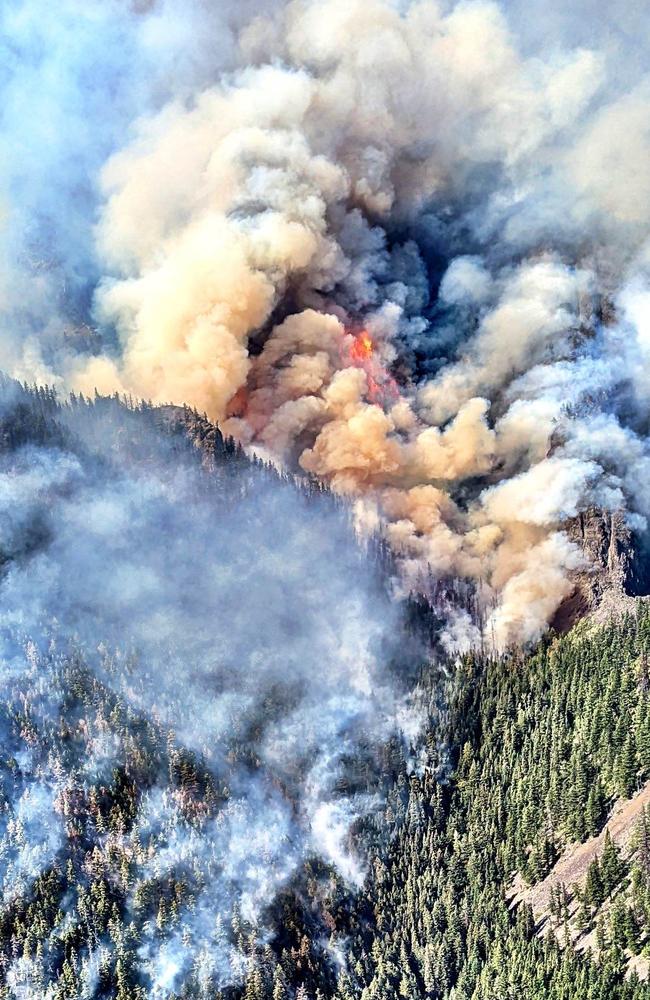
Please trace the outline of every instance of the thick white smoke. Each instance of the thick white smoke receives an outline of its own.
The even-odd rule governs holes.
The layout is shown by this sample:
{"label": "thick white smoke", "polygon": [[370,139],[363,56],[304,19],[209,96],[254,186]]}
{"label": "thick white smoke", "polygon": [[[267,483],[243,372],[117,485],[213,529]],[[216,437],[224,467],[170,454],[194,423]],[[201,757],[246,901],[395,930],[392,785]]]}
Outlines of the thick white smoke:
{"label": "thick white smoke", "polygon": [[[572,586],[572,574],[583,558],[562,530],[565,521],[592,504],[625,511],[637,530],[646,525],[647,393],[638,372],[646,350],[645,310],[650,169],[650,85],[636,44],[611,25],[586,33],[579,14],[553,12],[548,32],[531,36],[524,9],[488,1],[392,3],[388,0],[298,0],[262,9],[190,6],[198,30],[173,34],[179,15],[171,2],[124,17],[134,29],[134,85],[114,126],[116,135],[88,165],[99,202],[98,224],[84,246],[92,262],[84,289],[94,333],[78,328],[46,353],[53,376],[82,389],[122,390],[159,401],[188,402],[204,410],[240,441],[357,498],[361,515],[381,522],[402,563],[407,586],[426,587],[429,578],[456,574],[479,582],[488,633],[498,646],[538,636]],[[12,370],[42,378],[43,335],[25,339]],[[97,34],[119,31],[121,13],[112,7]],[[448,641],[462,641],[457,621]]]}

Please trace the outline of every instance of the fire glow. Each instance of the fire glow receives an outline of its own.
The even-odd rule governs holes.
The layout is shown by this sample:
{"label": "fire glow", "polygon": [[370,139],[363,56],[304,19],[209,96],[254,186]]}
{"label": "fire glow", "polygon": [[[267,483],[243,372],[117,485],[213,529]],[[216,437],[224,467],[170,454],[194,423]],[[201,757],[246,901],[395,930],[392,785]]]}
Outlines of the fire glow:
{"label": "fire glow", "polygon": [[392,405],[399,397],[399,392],[396,382],[383,366],[376,352],[374,341],[368,331],[364,329],[353,335],[352,345],[349,350],[349,356],[352,363],[365,370],[367,378],[367,398],[372,404],[384,407]]}
{"label": "fire glow", "polygon": [[372,339],[367,331],[364,330],[355,337],[350,351],[351,359],[356,362],[361,362],[369,360],[372,356],[374,352],[374,344]]}

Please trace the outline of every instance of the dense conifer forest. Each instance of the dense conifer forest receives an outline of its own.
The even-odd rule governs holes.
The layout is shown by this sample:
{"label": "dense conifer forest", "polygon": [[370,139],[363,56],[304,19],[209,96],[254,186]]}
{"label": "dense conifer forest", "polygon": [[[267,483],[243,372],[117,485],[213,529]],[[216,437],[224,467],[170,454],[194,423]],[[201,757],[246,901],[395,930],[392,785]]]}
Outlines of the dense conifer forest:
{"label": "dense conifer forest", "polygon": [[[144,1000],[153,997],[223,1000],[519,1000],[637,1000],[650,994],[645,978],[650,947],[650,815],[641,808],[624,851],[607,834],[583,881],[554,888],[547,914],[536,914],[513,890],[546,879],[566,847],[605,831],[613,804],[634,797],[650,779],[650,606],[639,601],[636,613],[601,628],[584,621],[565,637],[549,636],[534,649],[448,659],[431,642],[437,619],[426,599],[404,601],[401,645],[413,652],[407,679],[424,724],[406,740],[388,734],[374,754],[358,751],[339,781],[373,797],[374,805],[352,823],[346,839],[363,866],[356,884],[315,851],[303,854],[254,917],[237,900],[226,907],[228,856],[215,853],[216,833],[232,821],[232,801],[242,774],[262,774],[256,720],[228,735],[218,768],[200,747],[188,746],[164,713],[140,710],[127,693],[141,683],[133,652],[105,645],[97,635],[94,653],[83,640],[62,643],[52,624],[48,646],[19,635],[21,670],[11,659],[3,664],[0,709],[0,869],[3,897],[0,919],[0,998]],[[175,462],[202,460],[219,504],[238,501],[267,478],[344,518],[340,503],[310,484],[287,482],[262,462],[249,460],[195,412],[164,412],[126,401],[74,399],[63,408],[52,392],[5,385],[0,418],[2,460],[26,447],[91,453],[93,435],[110,437],[109,451],[146,466],[160,450],[161,422]],[[48,526],[34,517],[26,531],[2,535],[3,573],[47,543]],[[381,588],[390,571],[390,559],[379,541],[363,552]],[[49,788],[64,834],[51,836],[39,798]],[[167,705],[182,730],[183,691],[178,688]],[[290,802],[294,780],[284,771],[274,779]],[[84,443],[75,443],[74,413],[83,408]],[[287,693],[275,686],[266,693],[265,711]],[[264,866],[278,863],[253,842]],[[113,683],[117,675],[128,677],[126,688]],[[227,955],[227,972],[213,956]]]}
{"label": "dense conifer forest", "polygon": [[[377,857],[369,890],[373,932],[360,934],[352,949],[354,957],[339,995],[389,998],[393,996],[503,1000],[512,997],[557,998],[646,997],[650,988],[627,969],[630,956],[647,954],[650,910],[649,817],[642,811],[635,834],[633,856],[626,861],[607,837],[602,857],[591,866],[586,886],[565,886],[544,926],[536,925],[529,908],[509,906],[510,887],[516,871],[533,884],[549,871],[563,846],[602,829],[614,799],[632,795],[649,776],[648,741],[649,729],[647,660],[650,638],[650,610],[641,604],[637,616],[598,630],[579,630],[561,639],[548,639],[531,655],[520,654],[497,660],[465,659],[449,683],[448,713],[442,732],[434,725],[427,736],[430,744],[442,739],[451,750],[452,762],[447,781],[430,774],[398,780],[386,817],[388,850]],[[579,931],[597,928],[598,954],[589,959],[568,946],[567,902],[577,892],[580,900]]]}

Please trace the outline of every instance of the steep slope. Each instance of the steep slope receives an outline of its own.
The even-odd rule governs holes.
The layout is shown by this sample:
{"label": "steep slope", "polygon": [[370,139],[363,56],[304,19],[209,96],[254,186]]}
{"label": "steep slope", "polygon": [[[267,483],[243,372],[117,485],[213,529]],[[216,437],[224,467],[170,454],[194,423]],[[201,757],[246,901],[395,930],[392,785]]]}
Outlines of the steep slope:
{"label": "steep slope", "polygon": [[[627,928],[623,927],[622,943],[629,957],[628,968],[647,979],[650,966],[647,947],[640,955],[640,928],[635,920],[640,905],[627,879],[621,877],[609,892],[603,887],[602,899],[589,899],[595,871],[600,869],[602,859],[611,853],[613,844],[624,874],[631,870],[635,873],[637,885],[645,881],[645,869],[648,859],[644,854],[650,829],[647,812],[650,801],[650,781],[630,799],[617,801],[607,817],[605,828],[595,836],[567,846],[549,874],[541,881],[530,886],[519,876],[515,879],[511,901],[512,906],[530,905],[541,936],[551,929],[561,945],[569,943],[580,951],[589,950],[598,955],[602,946],[595,925],[603,929],[612,918],[612,905],[631,904],[624,912],[624,921],[629,912],[634,914],[634,922]],[[632,933],[634,950],[630,951],[628,938]]]}
{"label": "steep slope", "polygon": [[602,835],[614,801],[631,799],[650,776],[650,726],[648,668],[650,617],[647,606],[639,602],[635,613],[603,628],[583,627],[559,640],[546,641],[533,655],[516,654],[493,662],[470,656],[458,667],[449,692],[445,726],[432,725],[426,745],[435,749],[443,735],[453,751],[441,784],[428,770],[399,785],[390,799],[387,823],[390,844],[375,864],[367,896],[376,920],[375,930],[355,940],[348,974],[339,996],[434,998],[470,1000],[571,1000],[650,997],[650,986],[639,981],[650,937],[650,869],[642,852],[626,864],[618,857],[603,863],[609,874],[597,900],[588,899],[583,934],[599,935],[598,960],[566,946],[566,936],[545,935],[528,904],[538,889],[525,890],[513,906],[512,882],[542,885],[567,845]]}
{"label": "steep slope", "polygon": [[573,573],[574,590],[558,609],[551,624],[558,632],[565,632],[586,615],[592,615],[597,622],[605,623],[610,617],[634,611],[636,597],[650,594],[650,566],[641,538],[633,532],[622,512],[612,512],[592,507],[572,520],[567,527],[567,536],[583,551],[586,564],[584,568]]}

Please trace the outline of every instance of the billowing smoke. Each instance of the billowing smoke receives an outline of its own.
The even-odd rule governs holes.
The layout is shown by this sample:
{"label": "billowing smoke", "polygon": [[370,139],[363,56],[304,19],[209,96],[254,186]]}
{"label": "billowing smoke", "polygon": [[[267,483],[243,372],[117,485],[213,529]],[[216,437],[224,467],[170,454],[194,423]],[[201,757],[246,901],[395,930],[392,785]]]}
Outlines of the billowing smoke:
{"label": "billowing smoke", "polygon": [[[51,21],[34,26],[36,4],[26,1],[7,27],[35,53],[33,73],[50,96],[36,101],[41,116],[18,123],[46,158],[32,155],[26,176],[14,166],[10,185],[31,222],[41,213],[57,264],[28,267],[7,237],[7,282],[19,304],[7,309],[7,366],[17,374],[58,379],[67,385],[196,405],[252,450],[319,479],[356,500],[360,523],[382,524],[402,566],[405,586],[426,589],[435,578],[460,577],[475,581],[488,635],[497,646],[538,637],[571,587],[583,556],[564,531],[566,521],[592,505],[625,512],[634,530],[645,531],[648,500],[647,284],[650,189],[650,84],[635,37],[642,37],[647,19],[629,4],[618,4],[619,19],[638,28],[626,32],[575,11],[543,11],[548,31],[531,37],[527,7],[477,0],[459,3],[320,0],[237,7],[190,4],[190,32],[172,2],[129,11],[119,4],[86,8],[88,46],[51,48]],[[48,298],[52,274],[80,279],[72,330],[48,332],[34,316],[29,338],[22,327],[25,274]],[[447,631],[450,646],[474,641],[479,634],[456,614]],[[105,54],[90,105],[83,84],[97,47]],[[60,143],[48,143],[50,102],[60,109]],[[73,198],[84,220],[72,224],[56,203]],[[76,197],[77,171],[90,205]],[[5,85],[25,91],[20,73]],[[52,312],[62,324],[68,302]]]}

